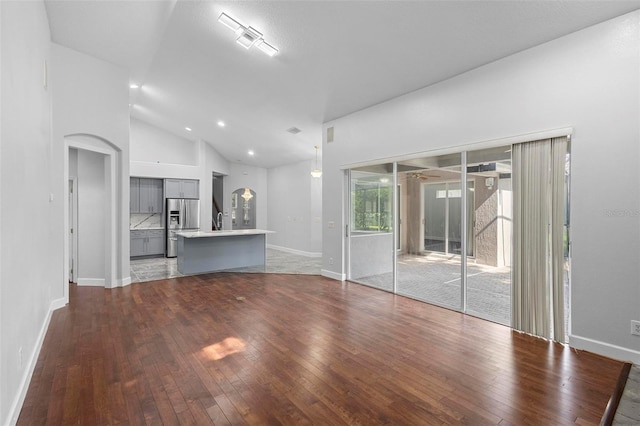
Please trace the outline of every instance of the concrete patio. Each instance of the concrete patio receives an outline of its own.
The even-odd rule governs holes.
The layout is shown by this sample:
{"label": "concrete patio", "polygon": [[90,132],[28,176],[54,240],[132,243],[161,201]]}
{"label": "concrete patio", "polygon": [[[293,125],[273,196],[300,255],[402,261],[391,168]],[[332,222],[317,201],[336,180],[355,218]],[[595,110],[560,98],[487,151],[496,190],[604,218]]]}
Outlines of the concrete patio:
{"label": "concrete patio", "polygon": [[[456,310],[460,310],[461,290],[460,267],[460,258],[456,256],[448,256],[433,253],[425,256],[411,255],[402,255],[398,257],[398,294]],[[505,325],[510,325],[510,287],[511,280],[509,267],[495,267],[477,264],[469,262],[467,266],[468,279],[467,308],[467,313],[476,316]],[[393,279],[392,272],[378,275],[364,277],[352,280],[356,282],[368,285],[388,291],[393,291]]]}

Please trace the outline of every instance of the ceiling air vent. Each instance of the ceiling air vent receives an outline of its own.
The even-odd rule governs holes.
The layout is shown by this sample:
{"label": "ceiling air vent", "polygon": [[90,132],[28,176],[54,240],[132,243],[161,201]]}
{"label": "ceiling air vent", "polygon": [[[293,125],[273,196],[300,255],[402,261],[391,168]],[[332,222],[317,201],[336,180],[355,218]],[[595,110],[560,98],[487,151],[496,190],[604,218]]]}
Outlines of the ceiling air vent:
{"label": "ceiling air vent", "polygon": [[301,131],[300,129],[294,126],[286,130],[288,132],[295,135],[296,134],[300,133]]}

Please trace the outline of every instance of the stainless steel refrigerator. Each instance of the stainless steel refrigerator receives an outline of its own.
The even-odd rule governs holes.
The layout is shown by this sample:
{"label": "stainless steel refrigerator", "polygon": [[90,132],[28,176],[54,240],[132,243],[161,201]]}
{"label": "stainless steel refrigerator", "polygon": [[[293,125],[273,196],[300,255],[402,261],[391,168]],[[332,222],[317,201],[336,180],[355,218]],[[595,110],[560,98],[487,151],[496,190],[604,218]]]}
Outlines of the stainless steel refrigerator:
{"label": "stainless steel refrigerator", "polygon": [[174,234],[179,231],[195,231],[199,230],[200,214],[200,201],[193,199],[173,199],[166,199],[167,206],[166,213],[167,226],[166,227],[167,232],[166,257],[177,257],[177,236]]}

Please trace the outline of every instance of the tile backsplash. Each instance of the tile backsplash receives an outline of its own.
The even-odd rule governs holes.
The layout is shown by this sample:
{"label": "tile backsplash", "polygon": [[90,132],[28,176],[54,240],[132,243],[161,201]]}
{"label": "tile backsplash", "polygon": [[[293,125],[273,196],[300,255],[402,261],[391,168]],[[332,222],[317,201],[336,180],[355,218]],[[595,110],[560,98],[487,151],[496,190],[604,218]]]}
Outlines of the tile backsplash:
{"label": "tile backsplash", "polygon": [[159,228],[163,228],[162,217],[162,213],[145,213],[141,214],[130,214],[130,229],[140,229]]}

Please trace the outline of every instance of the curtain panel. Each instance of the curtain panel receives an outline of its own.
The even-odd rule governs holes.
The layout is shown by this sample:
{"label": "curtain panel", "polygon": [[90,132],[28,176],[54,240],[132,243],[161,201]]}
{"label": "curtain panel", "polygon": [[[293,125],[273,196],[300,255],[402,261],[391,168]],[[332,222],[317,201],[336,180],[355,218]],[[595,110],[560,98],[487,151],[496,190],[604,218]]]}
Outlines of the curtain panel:
{"label": "curtain panel", "polygon": [[512,328],[548,339],[554,339],[563,342],[565,337],[564,322],[564,254],[563,247],[565,200],[565,165],[567,149],[567,138],[563,137],[512,145],[513,221],[512,314]]}

